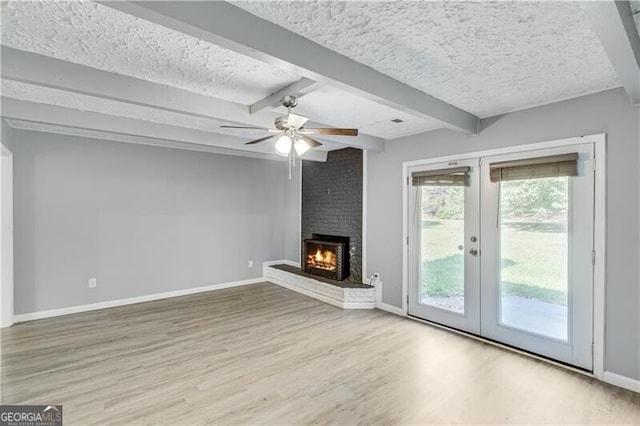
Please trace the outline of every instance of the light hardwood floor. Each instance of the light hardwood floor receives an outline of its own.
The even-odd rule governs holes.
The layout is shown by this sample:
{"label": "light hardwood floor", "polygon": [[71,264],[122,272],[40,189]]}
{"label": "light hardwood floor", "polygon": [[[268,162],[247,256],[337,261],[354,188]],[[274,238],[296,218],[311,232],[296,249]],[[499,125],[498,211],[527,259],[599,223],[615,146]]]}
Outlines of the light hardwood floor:
{"label": "light hardwood floor", "polygon": [[20,324],[2,331],[2,404],[63,404],[64,424],[129,424],[150,423],[173,424],[307,424],[555,423],[621,423],[640,424],[640,395],[487,344],[381,311],[345,311],[267,283]]}

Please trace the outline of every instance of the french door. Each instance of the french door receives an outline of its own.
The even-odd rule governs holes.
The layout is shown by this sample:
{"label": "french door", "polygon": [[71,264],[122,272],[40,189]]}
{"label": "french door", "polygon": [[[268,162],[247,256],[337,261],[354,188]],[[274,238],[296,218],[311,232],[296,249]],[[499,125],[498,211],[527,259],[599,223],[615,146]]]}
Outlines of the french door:
{"label": "french door", "polygon": [[408,314],[475,334],[588,370],[592,369],[593,263],[594,185],[593,143],[495,156],[410,167],[408,219],[409,229]]}
{"label": "french door", "polygon": [[411,169],[409,192],[409,214],[408,223],[410,228],[409,245],[409,282],[414,284],[409,286],[409,314],[438,323],[476,334],[480,333],[480,278],[479,239],[480,215],[479,204],[480,172],[478,159],[471,159]]}

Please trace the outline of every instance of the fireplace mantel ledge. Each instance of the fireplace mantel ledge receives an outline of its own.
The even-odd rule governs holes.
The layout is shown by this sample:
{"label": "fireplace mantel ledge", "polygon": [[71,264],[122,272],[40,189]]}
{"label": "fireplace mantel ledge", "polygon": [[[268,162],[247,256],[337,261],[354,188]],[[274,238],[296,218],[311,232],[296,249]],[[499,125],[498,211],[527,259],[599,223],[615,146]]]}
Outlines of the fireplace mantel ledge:
{"label": "fireplace mantel ledge", "polygon": [[375,288],[344,288],[320,281],[314,279],[310,277],[295,274],[271,267],[272,265],[279,264],[287,264],[299,267],[299,265],[289,261],[280,261],[278,262],[265,262],[263,265],[263,273],[265,280],[278,285],[343,309],[373,309],[376,304],[376,292]]}

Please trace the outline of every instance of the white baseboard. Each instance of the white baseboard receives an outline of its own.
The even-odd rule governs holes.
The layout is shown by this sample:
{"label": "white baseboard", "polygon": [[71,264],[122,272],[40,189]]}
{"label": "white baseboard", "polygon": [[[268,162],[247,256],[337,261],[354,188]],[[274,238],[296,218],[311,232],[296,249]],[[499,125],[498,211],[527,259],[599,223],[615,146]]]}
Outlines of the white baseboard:
{"label": "white baseboard", "polygon": [[406,314],[402,309],[395,306],[380,302],[379,302],[376,307],[378,309],[397,315],[402,316],[406,316]]}
{"label": "white baseboard", "polygon": [[14,323],[22,322],[90,311],[127,305],[181,296],[222,289],[260,283],[265,281],[263,277],[259,277],[251,279],[216,284],[205,286],[179,290],[160,293],[123,299],[95,303],[37,312],[15,315],[13,317]]}
{"label": "white baseboard", "polygon": [[640,393],[640,380],[634,379],[611,372],[605,371],[603,377],[603,381],[610,384],[626,389],[636,392]]}
{"label": "white baseboard", "polygon": [[374,309],[374,304],[369,302],[343,302],[341,308],[347,310],[370,310]]}

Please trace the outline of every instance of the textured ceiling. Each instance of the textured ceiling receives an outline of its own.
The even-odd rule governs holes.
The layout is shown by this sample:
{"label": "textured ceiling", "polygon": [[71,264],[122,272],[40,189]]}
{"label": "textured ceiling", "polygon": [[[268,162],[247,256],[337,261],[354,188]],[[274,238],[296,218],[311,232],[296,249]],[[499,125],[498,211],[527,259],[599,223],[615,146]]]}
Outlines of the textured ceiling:
{"label": "textured ceiling", "polygon": [[420,2],[269,1],[265,2],[233,2],[246,10],[434,96],[481,117],[486,117],[621,86],[597,38],[576,3],[567,1],[551,2]]}
{"label": "textured ceiling", "polygon": [[80,1],[11,1],[2,5],[2,44],[12,47],[116,73],[139,78],[239,103],[250,104],[298,79],[295,75],[220,47],[95,3]]}
{"label": "textured ceiling", "polygon": [[[617,87],[619,82],[598,40],[575,2],[525,2],[333,1],[259,1],[234,3],[247,10],[416,88],[481,117],[486,117]],[[82,1],[2,1],[1,32],[3,45],[247,105],[255,102],[298,79],[297,75],[198,39],[95,3]],[[440,121],[420,118],[326,85],[302,98],[295,112],[331,126],[358,127],[361,133],[390,139],[444,127]],[[4,80],[1,94],[7,97],[212,132],[222,132],[251,139],[263,136],[260,132],[219,129],[221,121]],[[640,11],[640,0],[630,2],[635,11]],[[404,121],[398,125],[390,121],[397,118]],[[340,147],[328,141],[327,148]]]}
{"label": "textured ceiling", "polygon": [[[314,121],[326,123],[339,127],[357,127],[361,133],[369,134],[387,139],[410,135],[444,127],[440,121],[436,120],[421,119],[369,100],[329,86],[325,86],[299,99],[298,104],[294,112],[308,117],[312,117]],[[391,119],[402,119],[403,123],[393,123]],[[282,107],[276,110],[280,113],[286,112],[286,108]]]}

